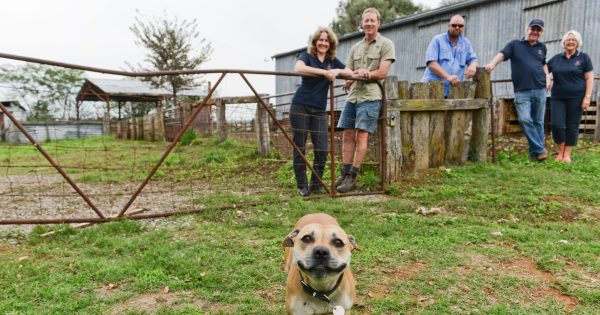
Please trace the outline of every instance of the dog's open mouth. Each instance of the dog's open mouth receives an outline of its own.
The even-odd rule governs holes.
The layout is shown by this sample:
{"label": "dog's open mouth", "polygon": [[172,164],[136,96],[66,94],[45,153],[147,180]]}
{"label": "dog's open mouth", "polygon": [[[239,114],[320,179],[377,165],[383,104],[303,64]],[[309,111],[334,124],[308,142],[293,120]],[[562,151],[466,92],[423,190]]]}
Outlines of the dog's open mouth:
{"label": "dog's open mouth", "polygon": [[339,266],[335,268],[322,264],[319,263],[309,267],[305,265],[302,261],[298,261],[297,264],[299,268],[303,271],[314,275],[318,277],[327,275],[328,274],[333,273],[337,273],[341,272],[346,268],[347,264],[345,263],[340,264]]}

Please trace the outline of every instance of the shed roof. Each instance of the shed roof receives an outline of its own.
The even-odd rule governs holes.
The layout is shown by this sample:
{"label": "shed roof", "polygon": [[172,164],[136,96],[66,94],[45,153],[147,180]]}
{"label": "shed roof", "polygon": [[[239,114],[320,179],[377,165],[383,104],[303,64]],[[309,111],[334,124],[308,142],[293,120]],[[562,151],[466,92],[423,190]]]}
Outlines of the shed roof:
{"label": "shed roof", "polygon": [[9,100],[11,101],[0,101],[1,102],[3,106],[7,107],[11,107],[13,106],[18,107],[24,111],[25,112],[27,112],[27,109],[21,105],[18,101],[14,100]]}
{"label": "shed roof", "polygon": [[[121,79],[123,80],[86,78],[77,96],[77,101],[105,101],[109,100],[120,101],[128,101],[155,102],[172,97],[172,92],[164,88],[154,88],[147,82],[134,79]],[[205,94],[197,90],[186,90],[178,92],[178,95],[183,96],[201,97]]]}

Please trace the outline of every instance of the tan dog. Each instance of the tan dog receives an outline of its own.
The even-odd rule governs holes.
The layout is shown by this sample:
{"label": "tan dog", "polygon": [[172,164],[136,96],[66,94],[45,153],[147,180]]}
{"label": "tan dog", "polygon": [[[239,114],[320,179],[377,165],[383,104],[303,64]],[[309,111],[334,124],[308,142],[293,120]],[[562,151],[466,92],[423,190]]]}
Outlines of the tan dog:
{"label": "tan dog", "polygon": [[357,248],[356,242],[352,236],[348,236],[332,216],[323,213],[307,214],[299,219],[294,230],[282,241],[285,248],[284,268],[287,275],[286,298],[286,310],[288,314],[349,314],[355,298],[355,280],[349,266],[352,250]]}

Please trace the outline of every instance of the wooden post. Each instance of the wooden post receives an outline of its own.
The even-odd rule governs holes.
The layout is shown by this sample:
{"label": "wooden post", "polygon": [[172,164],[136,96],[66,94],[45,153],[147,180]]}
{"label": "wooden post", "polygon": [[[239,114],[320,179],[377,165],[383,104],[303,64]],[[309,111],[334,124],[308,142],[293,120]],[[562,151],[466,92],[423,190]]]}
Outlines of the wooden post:
{"label": "wooden post", "polygon": [[109,113],[107,112],[104,113],[103,122],[103,135],[109,135],[110,133],[110,120]]}
{"label": "wooden post", "polygon": [[[406,112],[401,115],[402,135],[402,159],[403,163],[402,168],[403,173],[412,173],[416,170],[421,169],[425,169],[429,167],[429,140],[430,136],[429,131],[429,120],[430,116],[428,112]],[[430,83],[412,83],[409,92],[411,99],[428,99],[430,92]]]}
{"label": "wooden post", "polygon": [[218,110],[217,115],[217,120],[218,138],[218,142],[222,142],[226,140],[227,139],[226,122],[226,105],[224,101],[220,101],[222,102],[217,102],[217,106]]}
{"label": "wooden post", "polygon": [[164,141],[165,139],[165,113],[164,108],[161,104],[157,107],[156,114],[156,139],[154,140],[160,141]]}
{"label": "wooden post", "polygon": [[482,99],[487,99],[489,102],[488,107],[474,111],[472,119],[472,135],[470,143],[470,150],[468,156],[471,161],[485,162],[487,158],[487,145],[489,130],[489,123],[488,119],[489,115],[489,110],[491,103],[491,93],[490,74],[486,72],[483,67],[478,67],[474,79],[477,84],[475,92],[475,98]]}
{"label": "wooden post", "polygon": [[265,156],[269,153],[270,149],[269,145],[270,143],[270,132],[268,127],[269,119],[267,110],[263,108],[260,103],[257,103],[256,115],[255,124],[255,128],[257,136],[257,143],[259,151],[260,156]]}
{"label": "wooden post", "polygon": [[[445,147],[445,125],[448,112],[446,111],[433,111],[430,113],[429,126],[429,167],[437,167],[444,165],[446,148]],[[430,81],[430,99],[444,99],[444,81]]]}
{"label": "wooden post", "polygon": [[[386,146],[387,150],[386,159],[386,179],[387,183],[397,182],[401,179],[402,157],[401,126],[400,121],[400,110],[396,108],[392,108],[388,106],[385,126],[386,130]],[[408,96],[408,81],[398,81],[396,76],[388,76],[384,82],[384,86],[388,100],[395,99]],[[401,86],[406,87],[406,91],[400,89]]]}

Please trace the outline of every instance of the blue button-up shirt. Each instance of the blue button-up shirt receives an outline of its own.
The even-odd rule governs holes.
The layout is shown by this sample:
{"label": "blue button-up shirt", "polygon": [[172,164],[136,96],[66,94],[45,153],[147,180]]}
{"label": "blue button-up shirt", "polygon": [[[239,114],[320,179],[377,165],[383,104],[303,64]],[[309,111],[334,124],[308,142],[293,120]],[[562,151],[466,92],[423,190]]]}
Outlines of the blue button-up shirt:
{"label": "blue button-up shirt", "polygon": [[[478,59],[469,40],[461,34],[458,38],[456,45],[452,44],[447,33],[443,33],[435,36],[427,47],[425,62],[426,66],[431,60],[436,62],[448,73],[452,75],[456,75],[460,80],[464,80],[464,72],[466,67],[474,60]],[[436,80],[440,81],[444,80],[444,94],[447,96],[449,92],[450,82],[438,76],[428,66],[420,82],[427,82]]]}

